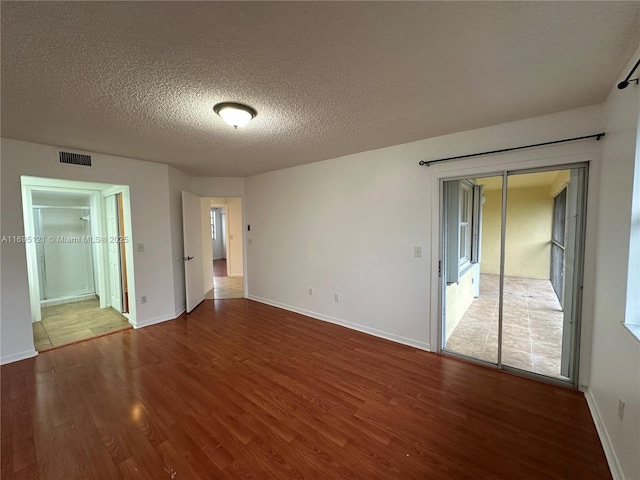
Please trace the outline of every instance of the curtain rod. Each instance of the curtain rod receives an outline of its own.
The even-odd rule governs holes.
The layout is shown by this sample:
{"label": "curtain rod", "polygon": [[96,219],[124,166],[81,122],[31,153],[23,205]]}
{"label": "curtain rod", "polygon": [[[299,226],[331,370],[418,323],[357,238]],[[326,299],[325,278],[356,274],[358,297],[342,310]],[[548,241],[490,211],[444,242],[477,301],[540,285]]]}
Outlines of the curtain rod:
{"label": "curtain rod", "polygon": [[425,161],[424,160],[419,162],[419,166],[429,166],[433,164],[448,161],[493,154],[506,152],[530,148],[574,141],[596,138],[598,141],[606,135],[603,131],[601,133],[590,135],[559,140],[535,144],[489,151],[479,153],[469,154],[445,158]]}
{"label": "curtain rod", "polygon": [[640,59],[639,59],[629,73],[625,79],[617,85],[618,89],[623,89],[627,87],[631,82],[636,82],[634,83],[638,84],[639,80],[638,78],[632,79],[630,81],[630,78],[633,74],[640,64]]}

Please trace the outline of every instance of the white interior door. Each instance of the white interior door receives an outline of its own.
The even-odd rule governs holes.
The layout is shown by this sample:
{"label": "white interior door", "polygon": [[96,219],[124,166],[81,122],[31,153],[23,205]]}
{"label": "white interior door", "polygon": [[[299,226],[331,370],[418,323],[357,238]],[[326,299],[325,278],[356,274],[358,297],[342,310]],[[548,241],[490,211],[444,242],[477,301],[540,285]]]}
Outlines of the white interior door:
{"label": "white interior door", "polygon": [[187,314],[194,309],[204,300],[204,287],[202,259],[201,202],[200,197],[183,190],[182,195],[183,225],[184,253],[186,300],[186,308]]}
{"label": "white interior door", "polygon": [[[115,242],[107,242],[109,289],[110,301],[111,307],[119,312],[122,312],[122,302],[121,263],[121,258],[119,248],[121,243]],[[118,237],[119,233],[118,212],[116,194],[105,196],[106,210],[107,234],[108,238]]]}

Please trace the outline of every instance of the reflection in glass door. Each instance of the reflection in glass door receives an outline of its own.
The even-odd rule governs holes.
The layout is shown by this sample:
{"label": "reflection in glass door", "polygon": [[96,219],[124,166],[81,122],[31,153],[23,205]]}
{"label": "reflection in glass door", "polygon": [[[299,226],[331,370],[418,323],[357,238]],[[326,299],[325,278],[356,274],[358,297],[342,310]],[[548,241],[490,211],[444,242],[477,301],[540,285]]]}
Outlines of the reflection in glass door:
{"label": "reflection in glass door", "polygon": [[576,340],[579,315],[584,211],[586,166],[571,169],[528,172],[505,172],[500,176],[458,179],[443,182],[442,213],[443,228],[442,251],[442,350],[496,365],[500,368],[513,369],[566,381],[573,381],[575,377]]}

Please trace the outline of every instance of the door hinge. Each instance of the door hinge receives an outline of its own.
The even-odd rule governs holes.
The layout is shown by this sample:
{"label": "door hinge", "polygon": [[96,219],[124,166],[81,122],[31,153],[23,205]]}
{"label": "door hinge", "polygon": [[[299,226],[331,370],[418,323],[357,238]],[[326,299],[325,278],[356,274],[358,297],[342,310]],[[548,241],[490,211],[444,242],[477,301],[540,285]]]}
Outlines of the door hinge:
{"label": "door hinge", "polygon": [[442,276],[442,262],[443,261],[439,260],[438,265],[438,277],[441,278]]}

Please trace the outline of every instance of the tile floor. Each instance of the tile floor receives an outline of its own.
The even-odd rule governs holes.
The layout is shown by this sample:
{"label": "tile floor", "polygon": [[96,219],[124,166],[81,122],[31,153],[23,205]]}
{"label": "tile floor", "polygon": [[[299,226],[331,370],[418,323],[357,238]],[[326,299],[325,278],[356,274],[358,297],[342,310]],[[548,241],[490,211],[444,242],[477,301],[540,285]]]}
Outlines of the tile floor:
{"label": "tile floor", "polygon": [[90,300],[45,307],[42,308],[42,321],[33,323],[33,330],[35,349],[40,352],[55,347],[79,341],[132,327],[126,318],[111,308],[100,309],[98,299]]}
{"label": "tile floor", "polygon": [[214,277],[214,288],[205,294],[205,299],[219,299],[240,298],[244,298],[244,277]]}
{"label": "tile floor", "polygon": [[[560,377],[560,362],[563,320],[563,314],[561,306],[549,281],[545,280],[514,277],[505,277],[505,284],[503,314],[503,337],[502,360],[503,364],[549,376]],[[498,338],[498,310],[499,276],[482,274],[480,280],[480,296],[472,304],[446,343],[446,349],[451,351],[491,362],[497,364]]]}

